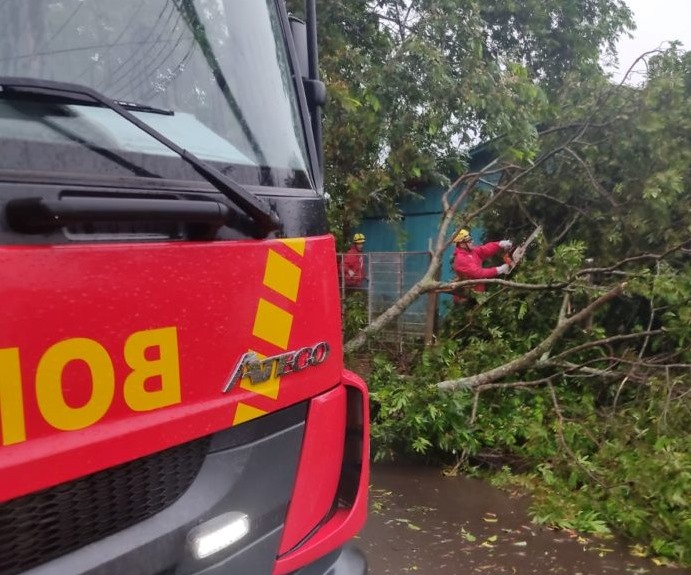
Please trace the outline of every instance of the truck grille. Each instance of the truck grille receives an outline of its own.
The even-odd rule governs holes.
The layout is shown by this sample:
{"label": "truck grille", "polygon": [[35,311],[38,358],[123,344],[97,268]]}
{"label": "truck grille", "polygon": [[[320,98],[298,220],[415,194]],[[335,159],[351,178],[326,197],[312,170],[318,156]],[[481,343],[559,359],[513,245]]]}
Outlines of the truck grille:
{"label": "truck grille", "polygon": [[0,575],[13,575],[112,534],[154,515],[176,501],[190,486],[202,465],[210,444],[210,437],[188,443],[63,484],[0,504]]}

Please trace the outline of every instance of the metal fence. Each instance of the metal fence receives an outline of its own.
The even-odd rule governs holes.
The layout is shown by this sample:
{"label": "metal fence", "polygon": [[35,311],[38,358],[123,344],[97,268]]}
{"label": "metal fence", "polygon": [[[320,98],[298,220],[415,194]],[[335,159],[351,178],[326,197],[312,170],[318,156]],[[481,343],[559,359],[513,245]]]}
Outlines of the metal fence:
{"label": "metal fence", "polygon": [[[362,256],[365,270],[365,278],[360,286],[346,286],[343,269],[344,254],[338,254],[339,274],[342,300],[346,306],[351,295],[361,293],[366,302],[367,318],[369,324],[394,303],[423,276],[430,263],[430,254],[426,252],[364,252]],[[378,336],[387,342],[400,342],[407,337],[424,337],[428,329],[428,296],[423,296],[417,300],[383,330]]]}

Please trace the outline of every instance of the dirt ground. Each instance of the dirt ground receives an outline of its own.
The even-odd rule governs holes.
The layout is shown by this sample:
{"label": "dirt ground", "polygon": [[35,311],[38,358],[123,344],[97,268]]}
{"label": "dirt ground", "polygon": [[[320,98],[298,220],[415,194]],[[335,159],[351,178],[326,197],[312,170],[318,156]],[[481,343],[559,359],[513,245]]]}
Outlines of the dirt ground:
{"label": "dirt ground", "polygon": [[528,498],[502,492],[479,480],[462,477],[445,477],[438,469],[406,465],[374,465],[371,478],[369,519],[356,543],[367,554],[371,575],[407,574],[434,575],[531,575],[540,574],[593,575],[691,575],[691,570],[659,566],[648,559],[634,556],[627,544],[621,541],[599,539],[570,532],[553,530],[532,524],[527,514]]}

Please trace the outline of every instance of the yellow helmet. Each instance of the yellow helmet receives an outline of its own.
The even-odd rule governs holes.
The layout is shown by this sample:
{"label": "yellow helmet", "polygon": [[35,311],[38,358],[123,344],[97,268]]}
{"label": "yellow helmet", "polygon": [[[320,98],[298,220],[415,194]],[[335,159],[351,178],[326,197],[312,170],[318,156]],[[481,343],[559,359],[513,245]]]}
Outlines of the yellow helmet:
{"label": "yellow helmet", "polygon": [[471,240],[470,232],[466,229],[462,229],[454,236],[453,241],[455,243],[459,243],[466,242]]}
{"label": "yellow helmet", "polygon": [[353,242],[357,244],[364,243],[365,243],[365,235],[362,233],[355,233],[353,237]]}

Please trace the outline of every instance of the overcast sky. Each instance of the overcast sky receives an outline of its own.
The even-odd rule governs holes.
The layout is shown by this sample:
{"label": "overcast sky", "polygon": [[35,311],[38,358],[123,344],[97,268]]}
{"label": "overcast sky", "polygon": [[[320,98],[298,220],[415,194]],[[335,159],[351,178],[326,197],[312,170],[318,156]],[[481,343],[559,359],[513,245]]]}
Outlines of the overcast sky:
{"label": "overcast sky", "polygon": [[[619,69],[614,78],[619,80],[637,57],[649,50],[655,49],[668,40],[680,40],[684,45],[684,49],[691,50],[691,0],[624,0],[633,13],[637,28],[633,33],[634,39],[622,38],[618,44],[619,60]],[[632,80],[634,84],[641,79],[634,76]]]}

